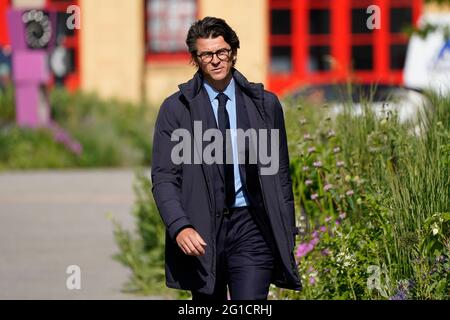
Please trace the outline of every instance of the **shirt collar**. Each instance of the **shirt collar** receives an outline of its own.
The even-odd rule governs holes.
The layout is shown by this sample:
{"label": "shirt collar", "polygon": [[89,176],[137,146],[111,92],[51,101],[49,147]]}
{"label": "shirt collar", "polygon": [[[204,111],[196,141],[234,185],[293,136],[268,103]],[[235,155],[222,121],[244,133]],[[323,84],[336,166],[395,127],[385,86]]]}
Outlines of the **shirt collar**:
{"label": "shirt collar", "polygon": [[[204,86],[208,94],[210,101],[212,102],[216,99],[217,95],[221,92],[218,91],[214,88],[205,80],[204,81]],[[226,88],[223,92],[223,93],[227,95],[230,100],[233,101],[235,96],[235,83],[233,77],[230,82]]]}

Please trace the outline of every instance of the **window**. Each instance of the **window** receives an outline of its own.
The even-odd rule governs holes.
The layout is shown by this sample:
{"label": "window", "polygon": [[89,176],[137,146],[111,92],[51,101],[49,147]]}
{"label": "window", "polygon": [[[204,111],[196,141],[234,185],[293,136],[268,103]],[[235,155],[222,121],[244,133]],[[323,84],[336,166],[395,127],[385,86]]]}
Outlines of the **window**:
{"label": "window", "polygon": [[330,71],[331,69],[330,59],[332,54],[331,49],[331,15],[330,10],[331,2],[326,0],[319,1],[309,1],[308,20],[309,30],[308,63],[308,72],[312,73]]}
{"label": "window", "polygon": [[330,70],[330,58],[329,60],[330,52],[330,46],[310,46],[309,50],[309,54],[308,69],[313,72],[316,71],[323,71]]}
{"label": "window", "polygon": [[410,8],[391,8],[390,13],[390,32],[395,33],[402,32],[405,27],[410,26],[411,26],[412,22],[412,9]]}
{"label": "window", "polygon": [[289,35],[291,32],[291,11],[289,10],[284,9],[280,10],[272,10],[271,13],[271,22],[272,20],[271,29],[271,33],[274,35]]}
{"label": "window", "polygon": [[352,33],[354,34],[358,34],[371,33],[372,29],[367,28],[367,20],[370,16],[371,15],[367,13],[367,8],[353,8],[351,12],[352,24]]}
{"label": "window", "polygon": [[292,35],[292,20],[291,1],[283,0],[279,1],[276,0],[271,2],[270,19],[270,72],[273,74],[288,74],[292,72],[293,68]]}
{"label": "window", "polygon": [[353,45],[352,48],[353,66],[354,70],[369,70],[373,69],[373,46],[371,45]]}
{"label": "window", "polygon": [[408,40],[407,36],[404,32],[406,27],[411,26],[413,19],[413,10],[410,1],[393,1],[389,10],[390,14],[389,43],[389,66],[391,70],[402,70],[406,59],[407,44]]}
{"label": "window", "polygon": [[[80,66],[79,43],[79,32],[82,31],[75,28],[68,28],[66,23],[68,18],[72,15],[72,12],[67,14],[67,8],[72,5],[80,6],[79,1],[73,0],[50,0],[48,3],[48,8],[56,11],[56,43],[57,49],[55,50],[50,58],[50,65],[52,72],[52,81],[53,85],[66,87],[70,90],[74,90],[78,88],[80,84]],[[63,65],[57,62],[54,61],[63,61]]]}
{"label": "window", "polygon": [[197,5],[196,0],[146,0],[146,47],[147,53],[151,55],[185,53],[187,52],[185,41],[187,32],[193,22],[195,22],[197,15]]}
{"label": "window", "polygon": [[274,73],[286,73],[291,71],[292,69],[292,54],[291,47],[289,46],[273,46],[271,50],[271,71]]}
{"label": "window", "polygon": [[310,34],[329,34],[330,32],[330,10],[326,9],[311,9],[310,12],[309,20],[309,24]]}
{"label": "window", "polygon": [[[403,72],[408,41],[408,36],[405,32],[405,27],[415,24],[419,19],[423,6],[423,0],[281,0],[269,0],[270,35],[269,40],[270,66],[269,87],[277,93],[289,92],[302,84],[319,84],[351,80],[360,83],[370,83],[374,81],[381,83],[403,84]],[[375,4],[380,10],[381,17],[367,8]],[[381,27],[370,29],[367,24],[369,19]]]}
{"label": "window", "polygon": [[401,70],[403,69],[406,57],[407,45],[405,44],[394,44],[390,46],[390,68],[394,70]]}

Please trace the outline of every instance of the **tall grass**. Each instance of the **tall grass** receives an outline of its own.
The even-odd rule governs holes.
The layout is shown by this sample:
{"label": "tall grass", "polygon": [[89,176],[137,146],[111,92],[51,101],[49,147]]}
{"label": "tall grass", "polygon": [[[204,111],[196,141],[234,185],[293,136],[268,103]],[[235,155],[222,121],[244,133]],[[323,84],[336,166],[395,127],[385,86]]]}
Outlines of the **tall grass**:
{"label": "tall grass", "polygon": [[[309,267],[300,271],[307,274],[320,274],[313,279],[303,276],[315,285],[306,283],[306,292],[293,298],[315,297],[374,298],[366,284],[367,277],[351,275],[347,272],[348,277],[337,281],[329,275],[328,269],[337,268],[335,261],[339,251],[350,249],[349,259],[354,259],[353,273],[363,272],[371,265],[385,266],[387,275],[390,280],[385,289],[392,297],[397,291],[396,286],[406,280],[412,282],[410,297],[421,298],[449,297],[448,286],[448,273],[450,206],[449,196],[450,98],[427,94],[430,102],[416,122],[400,123],[396,113],[388,108],[379,116],[374,112],[371,98],[362,99],[362,113],[356,116],[352,111],[354,105],[350,99],[338,116],[332,118],[330,107],[309,105],[303,101],[290,101],[286,110],[292,165],[293,179],[299,223],[309,227],[303,230],[303,237],[299,247],[315,237],[315,249],[335,248],[331,255],[323,257],[315,253],[300,253],[299,263]],[[333,226],[332,239],[316,233],[318,228],[332,218],[340,227]],[[348,217],[345,221],[336,217],[339,212],[345,212]],[[311,169],[311,164],[321,160],[323,166]],[[438,266],[445,276],[441,279],[436,279]],[[336,139],[330,139],[326,134],[331,131],[336,133]],[[343,193],[350,188],[352,196],[346,197]],[[326,282],[320,286],[316,283],[318,279]],[[341,151],[337,154],[331,151],[337,147]],[[324,191],[325,183],[332,190]],[[322,266],[323,270],[309,271]],[[349,290],[351,295],[338,291]],[[353,244],[347,239],[356,239]],[[337,166],[338,161],[346,165]],[[315,236],[310,235],[316,229]]]}

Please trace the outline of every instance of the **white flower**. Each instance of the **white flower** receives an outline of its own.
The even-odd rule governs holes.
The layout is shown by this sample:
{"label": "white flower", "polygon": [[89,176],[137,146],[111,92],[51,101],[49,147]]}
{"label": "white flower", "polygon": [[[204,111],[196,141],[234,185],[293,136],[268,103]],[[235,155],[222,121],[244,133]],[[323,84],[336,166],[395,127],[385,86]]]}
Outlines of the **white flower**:
{"label": "white flower", "polygon": [[434,223],[432,227],[432,231],[433,235],[437,235],[439,233],[439,229],[436,223]]}

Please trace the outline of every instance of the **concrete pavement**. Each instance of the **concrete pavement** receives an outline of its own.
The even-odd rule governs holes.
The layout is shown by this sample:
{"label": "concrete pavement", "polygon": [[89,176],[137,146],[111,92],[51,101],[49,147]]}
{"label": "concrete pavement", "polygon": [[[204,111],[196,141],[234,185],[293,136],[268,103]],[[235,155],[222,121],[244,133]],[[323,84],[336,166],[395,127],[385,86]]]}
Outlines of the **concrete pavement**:
{"label": "concrete pavement", "polygon": [[[129,275],[129,271],[110,257],[118,251],[113,238],[113,225],[107,218],[108,212],[127,229],[134,230],[134,222],[131,213],[134,197],[133,189],[134,175],[132,170],[71,170],[63,171],[8,172],[0,174],[0,299],[135,299],[139,297],[120,292]],[[78,265],[81,269],[81,290],[67,290],[66,281],[69,276],[65,271],[69,265]],[[145,299],[157,299],[160,297],[145,297]]]}

